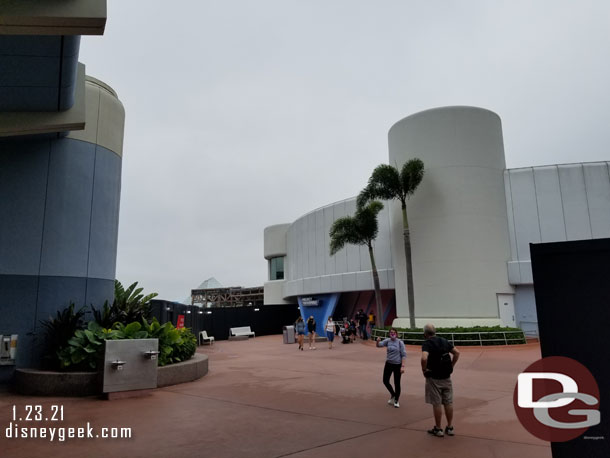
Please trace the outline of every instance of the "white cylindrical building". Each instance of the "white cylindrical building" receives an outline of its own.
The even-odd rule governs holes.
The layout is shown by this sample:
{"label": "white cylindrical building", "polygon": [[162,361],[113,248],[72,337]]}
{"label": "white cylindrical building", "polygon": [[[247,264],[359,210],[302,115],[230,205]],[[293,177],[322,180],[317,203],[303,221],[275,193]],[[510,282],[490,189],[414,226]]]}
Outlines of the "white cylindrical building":
{"label": "white cylindrical building", "polygon": [[[400,168],[409,159],[420,158],[425,164],[425,176],[419,188],[407,203],[412,249],[416,322],[418,326],[430,321],[441,326],[501,325],[499,301],[512,300],[513,288],[508,284],[507,265],[510,255],[506,202],[503,176],[505,165],[501,120],[494,112],[478,108],[457,106],[432,109],[409,116],[394,124],[389,132],[389,163]],[[397,315],[396,326],[409,326],[409,316],[407,298],[406,271],[400,203],[393,203],[391,210],[391,232],[394,263]]]}

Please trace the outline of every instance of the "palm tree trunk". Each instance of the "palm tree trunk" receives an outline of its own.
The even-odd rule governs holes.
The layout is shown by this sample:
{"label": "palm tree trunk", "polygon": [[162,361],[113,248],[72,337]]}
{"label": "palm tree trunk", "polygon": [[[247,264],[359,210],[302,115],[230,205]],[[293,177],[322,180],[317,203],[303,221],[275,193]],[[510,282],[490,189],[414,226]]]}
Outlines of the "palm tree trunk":
{"label": "palm tree trunk", "polygon": [[415,329],[415,309],[414,292],[413,277],[412,264],[411,247],[410,234],[406,206],[406,202],[402,202],[403,230],[406,264],[407,286],[408,304],[410,320],[410,328]]}
{"label": "palm tree trunk", "polygon": [[385,324],[383,317],[383,313],[381,295],[379,279],[374,257],[373,248],[371,243],[369,240],[368,246],[371,263],[375,295],[376,303],[376,316],[377,314],[376,326],[379,328],[384,326]]}

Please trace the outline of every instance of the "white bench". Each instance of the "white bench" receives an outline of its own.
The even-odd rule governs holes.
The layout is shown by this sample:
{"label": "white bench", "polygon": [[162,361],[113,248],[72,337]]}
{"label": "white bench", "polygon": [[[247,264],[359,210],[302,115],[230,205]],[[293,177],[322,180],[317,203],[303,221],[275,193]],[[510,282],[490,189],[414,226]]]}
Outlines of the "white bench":
{"label": "white bench", "polygon": [[245,327],[240,327],[230,328],[230,331],[229,338],[234,337],[244,336],[249,337],[255,337],[255,333],[251,330],[250,326],[243,326]]}
{"label": "white bench", "polygon": [[215,340],[213,336],[209,336],[207,335],[207,331],[204,330],[199,333],[199,339],[200,345],[201,345],[207,342],[208,343],[211,345],[213,345],[214,341]]}

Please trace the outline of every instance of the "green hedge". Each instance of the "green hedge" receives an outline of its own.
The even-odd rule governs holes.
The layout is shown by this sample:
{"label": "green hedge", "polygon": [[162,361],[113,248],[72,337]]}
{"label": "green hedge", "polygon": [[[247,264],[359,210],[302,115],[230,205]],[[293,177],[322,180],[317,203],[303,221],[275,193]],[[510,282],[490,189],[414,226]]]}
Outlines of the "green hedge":
{"label": "green hedge", "polygon": [[[453,327],[437,328],[437,335],[452,341],[452,333],[476,333],[478,334],[454,335],[455,344],[459,346],[479,346],[479,332],[484,346],[503,345],[507,343],[510,345],[525,344],[526,340],[523,331],[518,328],[495,326],[478,326],[474,327]],[[423,328],[408,329],[402,328],[397,328],[400,338],[407,344],[421,344],[423,340]],[[385,326],[383,330],[389,330],[390,326]],[[385,333],[378,333],[381,338]],[[505,332],[507,341],[504,340],[504,334]],[[374,337],[378,336],[374,333],[377,329],[373,333]]]}

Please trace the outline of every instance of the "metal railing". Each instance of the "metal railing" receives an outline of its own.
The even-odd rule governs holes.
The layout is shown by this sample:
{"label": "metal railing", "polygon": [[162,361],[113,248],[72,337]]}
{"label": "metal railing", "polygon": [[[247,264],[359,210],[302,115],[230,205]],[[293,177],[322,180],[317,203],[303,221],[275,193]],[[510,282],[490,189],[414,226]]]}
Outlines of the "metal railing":
{"label": "metal railing", "polygon": [[[526,340],[524,332],[519,329],[514,331],[493,331],[471,332],[437,332],[437,336],[443,337],[455,345],[477,345],[481,346],[488,345],[506,345],[525,344]],[[422,344],[425,340],[422,331],[398,331],[398,337],[406,343],[411,344]],[[372,332],[372,338],[387,338],[390,330],[380,329],[374,329]],[[501,335],[501,338],[485,338],[482,336],[490,336]]]}

